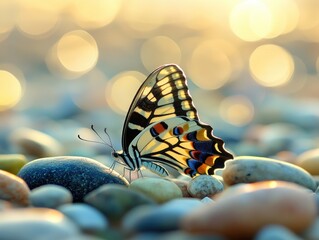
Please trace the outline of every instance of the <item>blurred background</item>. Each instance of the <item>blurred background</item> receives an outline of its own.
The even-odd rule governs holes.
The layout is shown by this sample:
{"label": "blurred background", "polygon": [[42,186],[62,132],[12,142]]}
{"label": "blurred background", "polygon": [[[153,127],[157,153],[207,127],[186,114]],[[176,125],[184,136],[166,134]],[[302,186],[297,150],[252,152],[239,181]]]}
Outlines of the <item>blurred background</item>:
{"label": "blurred background", "polygon": [[77,133],[88,140],[97,138],[88,128],[92,123],[104,138],[103,127],[107,128],[115,147],[121,149],[121,129],[129,106],[136,91],[149,73],[162,64],[175,63],[181,66],[188,78],[190,91],[202,121],[213,126],[215,134],[225,140],[226,147],[238,155],[247,154],[266,156],[276,155],[283,158],[319,146],[319,83],[318,79],[319,65],[319,0],[206,0],[192,1],[156,0],[152,1],[132,0],[61,0],[51,1],[29,0],[0,0],[0,153],[23,153],[36,157],[63,154],[93,156],[111,151],[107,147],[83,142],[77,139]]}

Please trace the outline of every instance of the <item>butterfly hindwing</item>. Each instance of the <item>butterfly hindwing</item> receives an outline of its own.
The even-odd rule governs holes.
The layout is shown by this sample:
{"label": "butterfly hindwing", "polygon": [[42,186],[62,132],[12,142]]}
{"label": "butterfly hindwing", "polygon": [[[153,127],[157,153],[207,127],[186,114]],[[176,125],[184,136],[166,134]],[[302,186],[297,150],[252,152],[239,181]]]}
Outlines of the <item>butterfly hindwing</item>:
{"label": "butterfly hindwing", "polygon": [[154,123],[149,126],[134,139],[129,150],[129,154],[133,154],[132,147],[133,146],[139,151],[142,162],[150,162],[164,166],[166,165],[193,176],[197,174],[213,174],[213,171],[217,168],[223,168],[225,160],[232,158],[232,155],[224,149],[224,141],[212,135],[212,128],[208,125],[202,123],[195,119],[192,119],[188,117],[175,117]]}
{"label": "butterfly hindwing", "polygon": [[171,64],[162,66],[151,73],[139,89],[130,107],[124,123],[122,135],[122,145],[124,152],[127,152],[130,144],[136,136],[140,134],[146,128],[153,123],[158,122],[178,116],[183,116],[198,120],[197,111],[194,106],[190,95],[188,89],[186,78],[182,70],[177,65]]}

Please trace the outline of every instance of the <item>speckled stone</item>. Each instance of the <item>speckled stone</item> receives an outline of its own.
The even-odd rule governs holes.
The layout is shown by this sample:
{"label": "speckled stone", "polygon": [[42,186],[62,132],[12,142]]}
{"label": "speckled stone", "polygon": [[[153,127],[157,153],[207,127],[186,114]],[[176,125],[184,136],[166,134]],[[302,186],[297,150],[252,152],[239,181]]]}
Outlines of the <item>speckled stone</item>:
{"label": "speckled stone", "polygon": [[168,180],[160,178],[148,178],[144,177],[146,178],[140,178],[135,180],[131,182],[129,188],[132,189],[139,191],[154,199],[156,202],[161,203],[177,198],[181,198],[183,197],[182,192],[178,186],[174,183]]}
{"label": "speckled stone", "polygon": [[36,207],[55,208],[56,208],[63,204],[72,203],[73,199],[72,194],[69,190],[59,185],[47,184],[34,189],[31,191],[29,199],[30,199],[30,204]]}
{"label": "speckled stone", "polygon": [[224,180],[227,185],[231,185],[241,183],[249,183],[261,181],[272,180],[277,180],[291,182],[301,185],[315,191],[316,187],[316,183],[312,177],[308,172],[303,169],[299,167],[289,163],[268,158],[259,157],[251,156],[241,156],[239,157],[235,157],[234,160],[230,160],[225,163],[225,168],[223,171],[223,176]]}
{"label": "speckled stone", "polygon": [[181,226],[184,230],[195,233],[215,233],[229,238],[244,239],[251,239],[259,230],[268,225],[274,224],[281,225],[296,233],[300,233],[306,230],[315,220],[317,213],[317,208],[314,194],[308,189],[292,183],[276,181],[266,181],[230,187],[219,195],[215,202],[211,204],[203,204],[203,206],[195,209],[182,219]]}
{"label": "speckled stone", "polygon": [[83,157],[67,156],[62,156],[56,157],[38,159],[30,162],[23,167],[18,174],[28,185],[30,189],[32,189],[47,184],[53,184],[63,186],[72,192],[74,202],[79,202],[83,201],[84,196],[95,189],[104,184],[115,183],[124,185],[128,184],[127,180],[122,177],[114,171],[112,171],[102,164],[92,159]]}
{"label": "speckled stone", "polygon": [[6,211],[1,212],[0,217],[0,240],[38,240],[43,239],[47,240],[66,239],[73,236],[78,236],[80,233],[79,229],[68,219],[61,213],[57,211],[52,209],[38,208],[26,208],[24,209],[17,209]]}
{"label": "speckled stone", "polygon": [[16,175],[19,171],[27,162],[26,158],[24,155],[20,154],[1,154],[0,157],[0,169],[11,173]]}
{"label": "speckled stone", "polygon": [[116,221],[120,219],[131,209],[141,205],[156,205],[155,201],[151,198],[142,193],[134,191],[123,186],[115,184],[107,184],[109,185],[104,185],[98,188],[87,195],[84,200],[87,203],[93,206],[99,210],[107,216],[111,221]]}
{"label": "speckled stone", "polygon": [[190,192],[189,194],[188,189],[189,181],[182,180],[178,179],[171,179],[171,181],[177,185],[180,189],[182,193],[183,197],[191,197]]}
{"label": "speckled stone", "polygon": [[18,152],[22,152],[28,155],[33,156],[37,158],[46,157],[57,156],[63,154],[63,147],[57,140],[45,133],[33,129],[27,128],[19,128],[12,132],[10,139],[12,143],[18,150]]}
{"label": "speckled stone", "polygon": [[20,178],[8,172],[1,170],[0,171],[0,199],[5,200],[21,205],[28,205],[29,203],[29,195],[30,191],[26,183]]}
{"label": "speckled stone", "polygon": [[202,199],[208,196],[212,196],[222,191],[223,191],[224,187],[222,183],[216,178],[214,176],[206,175],[199,175],[191,180],[188,185],[188,190],[189,194],[193,197]]}
{"label": "speckled stone", "polygon": [[107,229],[108,225],[108,222],[104,215],[95,208],[87,204],[81,203],[77,203],[73,204],[65,204],[57,209],[61,212],[74,222],[82,231],[91,233],[94,232],[99,232]]}

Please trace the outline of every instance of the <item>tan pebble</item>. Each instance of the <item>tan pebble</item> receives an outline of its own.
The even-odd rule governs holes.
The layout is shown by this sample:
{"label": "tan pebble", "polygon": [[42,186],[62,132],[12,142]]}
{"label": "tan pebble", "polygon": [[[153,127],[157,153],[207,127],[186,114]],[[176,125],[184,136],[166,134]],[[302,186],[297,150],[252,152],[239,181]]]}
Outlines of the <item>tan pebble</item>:
{"label": "tan pebble", "polygon": [[20,154],[2,154],[4,155],[0,155],[0,169],[11,173],[16,175],[19,171],[27,162],[26,158],[24,155]]}
{"label": "tan pebble", "polygon": [[20,178],[8,172],[1,170],[0,171],[0,199],[6,200],[11,202],[14,203],[22,205],[28,205],[29,203],[29,199],[28,201],[30,191],[26,183]]}
{"label": "tan pebble", "polygon": [[[317,212],[316,205],[313,193],[307,189],[292,183],[276,181],[267,181],[249,184],[243,184],[237,187],[232,194],[221,194],[214,204],[206,204],[187,215],[182,222],[182,228],[187,231],[195,233],[214,233],[218,235],[226,236],[231,239],[248,239],[254,236],[259,230],[268,225],[273,224],[277,224],[286,227],[292,231],[298,233],[302,232],[312,224],[316,217]],[[231,186],[227,191],[233,191]]]}
{"label": "tan pebble", "polygon": [[251,183],[261,181],[271,180],[275,180],[291,182],[301,185],[315,191],[316,187],[316,183],[312,177],[308,172],[301,168],[293,164],[281,161],[268,158],[252,156],[240,156],[226,162],[225,167],[223,171],[223,176],[224,180],[227,185],[232,185],[240,183]]}
{"label": "tan pebble", "polygon": [[315,175],[319,175],[319,149],[314,149],[305,152],[297,157],[296,164],[297,165],[302,168],[309,172],[310,174]]}

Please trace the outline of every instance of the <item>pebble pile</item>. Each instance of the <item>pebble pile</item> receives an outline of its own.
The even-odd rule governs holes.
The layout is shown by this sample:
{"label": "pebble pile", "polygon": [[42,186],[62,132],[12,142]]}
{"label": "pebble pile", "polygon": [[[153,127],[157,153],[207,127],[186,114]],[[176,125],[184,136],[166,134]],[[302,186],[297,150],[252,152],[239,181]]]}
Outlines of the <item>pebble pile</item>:
{"label": "pebble pile", "polygon": [[[211,239],[215,240],[234,239],[254,239],[258,240],[279,239],[295,240],[300,239],[319,239],[318,188],[319,162],[319,149],[312,149],[295,154],[274,157],[244,156],[237,156],[232,160],[227,161],[224,169],[218,169],[213,176],[203,175],[192,178],[182,175],[169,178],[162,178],[143,170],[143,177],[133,179],[131,182],[98,159],[76,156],[53,156],[42,158],[43,154],[50,151],[31,137],[22,137],[20,132],[14,133],[14,140],[19,144],[24,141],[33,141],[33,146],[29,145],[25,154],[0,155],[0,240],[20,240],[47,239],[80,240],[127,239],[134,240],[181,239],[191,240]],[[30,153],[40,158],[30,159]]]}

